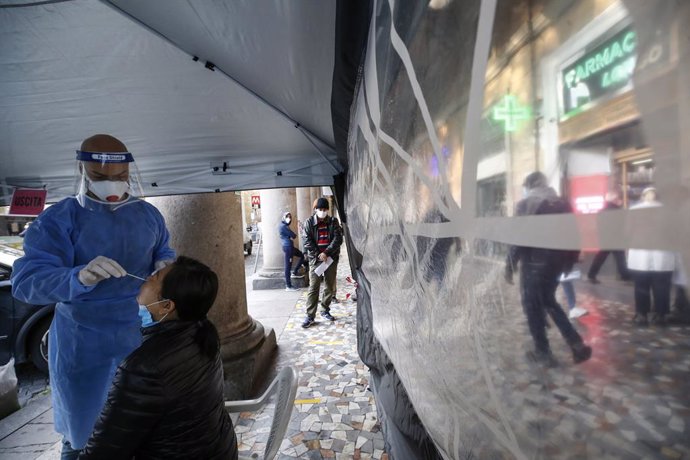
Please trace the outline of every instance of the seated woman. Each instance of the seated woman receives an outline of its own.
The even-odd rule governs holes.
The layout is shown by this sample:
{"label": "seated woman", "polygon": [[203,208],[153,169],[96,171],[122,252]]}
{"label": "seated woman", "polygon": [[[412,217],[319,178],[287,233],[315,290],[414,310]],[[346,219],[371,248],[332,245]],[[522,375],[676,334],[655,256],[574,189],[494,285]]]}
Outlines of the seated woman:
{"label": "seated woman", "polygon": [[219,337],[216,329],[206,316],[216,297],[218,286],[218,276],[207,266],[193,259],[180,256],[175,262],[150,276],[142,286],[138,298],[143,327],[143,344],[122,361],[116,373],[105,405],[85,448],[80,454],[79,459],[236,459],[238,455],[236,439],[231,420],[224,408],[223,383],[223,371],[219,350]]}

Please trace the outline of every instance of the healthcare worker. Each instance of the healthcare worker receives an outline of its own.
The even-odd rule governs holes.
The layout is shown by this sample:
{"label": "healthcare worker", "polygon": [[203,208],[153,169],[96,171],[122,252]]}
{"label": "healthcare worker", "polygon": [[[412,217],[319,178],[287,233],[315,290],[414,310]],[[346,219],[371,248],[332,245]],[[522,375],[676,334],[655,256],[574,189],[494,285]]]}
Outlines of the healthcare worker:
{"label": "healthcare worker", "polygon": [[122,142],[112,136],[101,134],[86,139],[77,153],[77,196],[67,198],[46,209],[28,230],[24,242],[25,256],[15,262],[12,277],[12,292],[17,299],[34,304],[56,303],[54,318],[50,327],[49,365],[55,429],[63,435],[62,459],[76,458],[88,439],[103,405],[119,362],[141,344],[140,321],[136,296],[143,281],[132,276],[143,278],[172,262],[176,256],[169,246],[169,235],[162,216],[153,206],[136,197],[141,191],[132,157]]}

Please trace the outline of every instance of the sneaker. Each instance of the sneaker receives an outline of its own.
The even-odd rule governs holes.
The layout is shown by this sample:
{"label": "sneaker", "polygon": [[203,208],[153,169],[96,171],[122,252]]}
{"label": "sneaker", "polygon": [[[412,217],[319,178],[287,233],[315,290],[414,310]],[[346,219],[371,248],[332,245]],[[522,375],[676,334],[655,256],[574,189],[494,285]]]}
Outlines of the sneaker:
{"label": "sneaker", "polygon": [[637,326],[641,327],[645,327],[649,325],[648,319],[646,314],[636,314],[633,319],[633,323]]}
{"label": "sneaker", "polygon": [[526,353],[527,359],[535,363],[542,365],[548,368],[553,368],[558,366],[558,362],[550,351],[545,352],[533,350]]}
{"label": "sneaker", "polygon": [[304,275],[302,274],[294,273],[293,272],[292,277],[297,278],[304,278]]}
{"label": "sneaker", "polygon": [[573,358],[574,363],[577,364],[581,363],[590,359],[592,354],[592,347],[588,346],[583,343],[579,343],[572,346],[572,350]]}
{"label": "sneaker", "polygon": [[595,277],[588,277],[589,282],[592,284],[600,284],[600,281]]}
{"label": "sneaker", "polygon": [[339,303],[339,300],[334,296],[333,295],[332,302],[333,303]]}
{"label": "sneaker", "polygon": [[316,321],[312,318],[308,317],[307,316],[301,326],[303,328],[308,328],[314,324],[315,322]]}
{"label": "sneaker", "polygon": [[321,311],[321,316],[328,320],[333,321],[335,321],[336,318],[331,315],[329,311],[323,311],[322,313]]}
{"label": "sneaker", "polygon": [[285,288],[285,291],[289,291],[292,292],[299,291],[299,289],[291,286]]}
{"label": "sneaker", "polygon": [[575,319],[583,316],[588,314],[589,312],[585,309],[577,306],[570,310],[568,317],[571,319]]}

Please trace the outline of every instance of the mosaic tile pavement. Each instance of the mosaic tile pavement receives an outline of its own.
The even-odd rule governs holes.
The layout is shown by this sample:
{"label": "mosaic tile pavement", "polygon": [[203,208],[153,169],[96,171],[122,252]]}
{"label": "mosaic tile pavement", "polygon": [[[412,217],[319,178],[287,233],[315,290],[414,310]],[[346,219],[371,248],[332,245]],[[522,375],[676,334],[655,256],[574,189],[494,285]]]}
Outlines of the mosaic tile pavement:
{"label": "mosaic tile pavement", "polygon": [[[344,280],[350,275],[345,253],[338,266],[338,287],[337,296],[340,302],[331,306],[331,312],[336,318],[335,322],[327,321],[317,313],[316,324],[305,330],[300,327],[305,315],[306,289],[297,303],[289,321],[278,342],[279,350],[277,370],[288,364],[295,367],[299,374],[299,383],[293,412],[286,437],[281,446],[278,459],[298,458],[313,459],[389,459],[384,450],[384,443],[377,416],[373,394],[368,388],[368,370],[362,363],[356,351],[356,304],[346,297],[354,292],[354,286]],[[269,432],[273,407],[269,404],[261,413],[241,413],[236,425],[240,455],[251,456],[255,454],[262,455]]]}

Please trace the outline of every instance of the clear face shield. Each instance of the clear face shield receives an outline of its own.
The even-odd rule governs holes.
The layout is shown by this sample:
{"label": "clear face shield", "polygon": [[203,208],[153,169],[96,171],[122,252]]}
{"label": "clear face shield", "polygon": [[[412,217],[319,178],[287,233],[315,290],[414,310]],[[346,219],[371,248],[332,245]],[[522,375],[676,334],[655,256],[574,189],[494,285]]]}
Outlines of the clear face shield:
{"label": "clear face shield", "polygon": [[137,198],[143,198],[143,189],[141,183],[141,178],[138,169],[130,152],[92,152],[77,150],[77,154],[75,170],[75,195],[78,201],[84,208],[91,209],[106,207],[111,210],[115,210]]}

